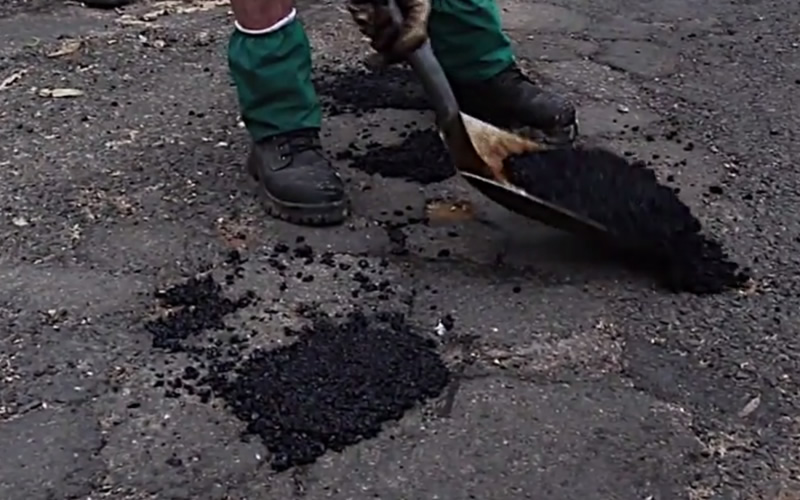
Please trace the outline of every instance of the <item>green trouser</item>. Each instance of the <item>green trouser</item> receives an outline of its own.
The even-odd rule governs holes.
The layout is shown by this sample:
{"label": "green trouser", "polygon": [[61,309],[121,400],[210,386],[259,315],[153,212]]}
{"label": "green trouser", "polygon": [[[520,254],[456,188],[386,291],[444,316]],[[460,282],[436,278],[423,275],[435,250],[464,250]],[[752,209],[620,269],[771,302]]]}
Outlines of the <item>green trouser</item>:
{"label": "green trouser", "polygon": [[[311,78],[311,58],[309,41],[300,21],[295,20],[279,30],[265,35],[250,35],[235,31],[231,36],[228,53],[230,71],[236,86],[240,108],[244,122],[253,139],[257,140],[300,129],[319,128],[321,124],[321,109]],[[429,33],[434,51],[450,78],[461,81],[476,81],[491,78],[509,66],[514,61],[509,38],[502,31],[499,12],[494,0],[432,0],[432,11],[429,22]]]}

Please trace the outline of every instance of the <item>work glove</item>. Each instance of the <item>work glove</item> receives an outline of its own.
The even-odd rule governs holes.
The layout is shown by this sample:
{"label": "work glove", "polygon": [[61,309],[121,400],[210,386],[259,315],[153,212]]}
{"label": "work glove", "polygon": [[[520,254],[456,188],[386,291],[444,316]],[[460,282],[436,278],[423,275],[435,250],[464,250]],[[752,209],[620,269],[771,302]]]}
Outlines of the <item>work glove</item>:
{"label": "work glove", "polygon": [[427,24],[431,9],[430,0],[395,0],[404,18],[401,24],[393,22],[389,7],[389,0],[348,0],[348,9],[360,32],[370,39],[371,46],[381,55],[385,63],[389,64],[403,60],[406,56],[420,47],[427,39]]}

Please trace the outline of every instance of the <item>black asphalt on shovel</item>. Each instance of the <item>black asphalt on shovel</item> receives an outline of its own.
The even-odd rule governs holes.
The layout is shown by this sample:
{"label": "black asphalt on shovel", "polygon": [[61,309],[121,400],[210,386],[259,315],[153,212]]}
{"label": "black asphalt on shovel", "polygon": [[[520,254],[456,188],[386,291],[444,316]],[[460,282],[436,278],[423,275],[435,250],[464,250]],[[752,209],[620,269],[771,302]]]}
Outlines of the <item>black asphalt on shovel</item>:
{"label": "black asphalt on shovel", "polygon": [[[426,41],[424,45],[408,56],[407,60],[422,84],[435,112],[440,135],[459,173],[474,187],[495,202],[516,213],[539,221],[553,227],[585,236],[606,239],[610,234],[603,225],[528,193],[525,189],[510,183],[504,170],[504,162],[509,156],[546,151],[550,147],[491,125],[461,112],[458,103],[442,68],[432,50],[430,42]],[[403,21],[403,16],[394,0],[387,0],[394,22],[400,25]]]}

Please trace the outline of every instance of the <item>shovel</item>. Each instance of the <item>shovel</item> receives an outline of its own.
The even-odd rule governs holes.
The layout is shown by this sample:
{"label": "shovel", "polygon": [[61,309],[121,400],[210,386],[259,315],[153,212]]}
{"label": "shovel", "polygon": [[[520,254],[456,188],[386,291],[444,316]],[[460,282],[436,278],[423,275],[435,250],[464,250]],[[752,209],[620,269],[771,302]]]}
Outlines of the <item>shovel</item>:
{"label": "shovel", "polygon": [[[603,225],[530,194],[525,190],[509,182],[504,172],[504,161],[508,156],[546,151],[550,147],[491,125],[461,112],[458,103],[442,68],[432,50],[430,42],[426,41],[421,47],[407,57],[408,62],[421,82],[435,112],[439,133],[459,173],[475,188],[490,199],[502,206],[525,217],[537,220],[552,227],[588,237],[607,239],[610,234]],[[403,15],[394,0],[387,1],[394,22],[398,25],[403,24]]]}

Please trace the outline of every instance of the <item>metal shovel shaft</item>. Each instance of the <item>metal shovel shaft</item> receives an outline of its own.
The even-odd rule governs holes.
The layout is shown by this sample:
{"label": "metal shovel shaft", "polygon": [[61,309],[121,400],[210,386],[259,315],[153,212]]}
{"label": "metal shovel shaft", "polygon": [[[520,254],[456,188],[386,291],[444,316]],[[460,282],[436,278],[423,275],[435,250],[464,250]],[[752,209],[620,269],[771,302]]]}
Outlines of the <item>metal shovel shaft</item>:
{"label": "metal shovel shaft", "polygon": [[[447,124],[460,119],[460,111],[458,103],[444,71],[434,54],[429,39],[422,46],[407,56],[407,60],[421,82],[428,97],[432,103],[438,121],[440,126]],[[398,26],[403,25],[404,17],[395,0],[387,0],[393,22]]]}
{"label": "metal shovel shaft", "polygon": [[[438,128],[456,167],[463,171],[480,172],[485,171],[483,160],[476,150],[463,121],[458,102],[443,69],[434,54],[429,39],[422,46],[407,56],[407,60],[421,83],[435,113]],[[394,0],[387,0],[392,19],[397,26],[402,25],[405,18]]]}

